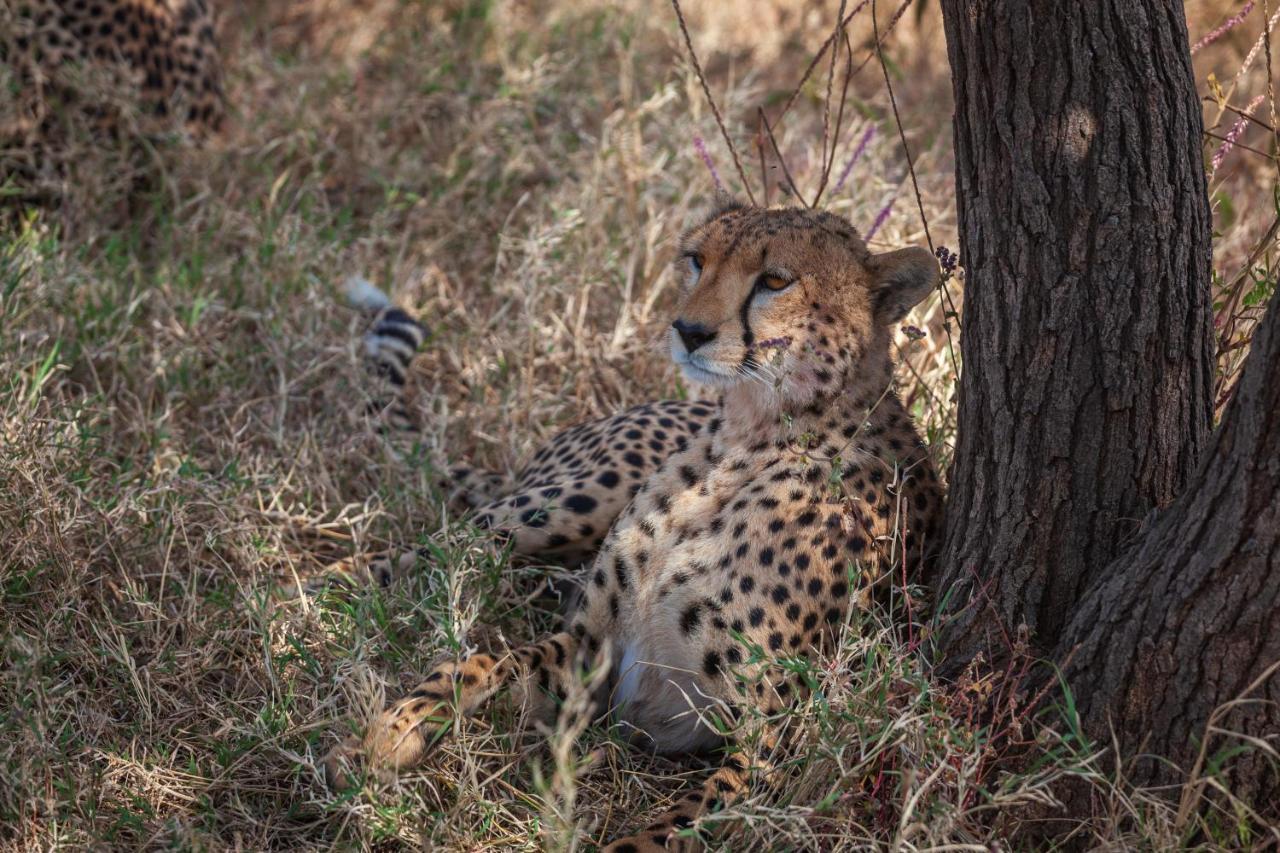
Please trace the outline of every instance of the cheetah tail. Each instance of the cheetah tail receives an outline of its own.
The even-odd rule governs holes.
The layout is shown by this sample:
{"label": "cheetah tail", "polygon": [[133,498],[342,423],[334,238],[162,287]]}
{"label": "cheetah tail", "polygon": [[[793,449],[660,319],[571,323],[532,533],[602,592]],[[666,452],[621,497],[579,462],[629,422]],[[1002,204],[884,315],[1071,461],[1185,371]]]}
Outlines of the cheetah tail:
{"label": "cheetah tail", "polygon": [[[420,347],[429,336],[429,332],[417,319],[394,304],[387,294],[363,277],[353,276],[346,281],[344,289],[348,303],[371,317],[372,321],[363,338],[365,360],[371,372],[391,385],[383,399],[371,401],[370,413],[381,418],[380,429],[412,433],[419,432],[407,394],[408,367]],[[450,467],[441,455],[432,453],[432,461],[436,469],[444,474],[437,485],[441,490],[466,507],[475,508],[510,490],[511,484],[508,476],[466,466]]]}
{"label": "cheetah tail", "polygon": [[364,360],[371,373],[388,384],[385,395],[373,397],[368,410],[380,419],[380,431],[415,432],[420,428],[408,402],[406,383],[409,366],[420,348],[430,335],[426,327],[410,314],[393,303],[388,295],[362,276],[352,276],[347,281],[344,288],[348,304],[373,318],[363,337]]}

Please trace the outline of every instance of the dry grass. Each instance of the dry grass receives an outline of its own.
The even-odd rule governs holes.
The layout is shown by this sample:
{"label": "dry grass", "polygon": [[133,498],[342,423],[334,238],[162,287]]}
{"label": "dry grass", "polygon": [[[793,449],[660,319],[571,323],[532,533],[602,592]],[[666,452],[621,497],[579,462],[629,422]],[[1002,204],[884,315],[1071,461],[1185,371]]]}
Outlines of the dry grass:
{"label": "dry grass", "polygon": [[[60,158],[10,148],[0,252],[0,645],[0,845],[20,850],[65,847],[236,849],[425,845],[444,849],[586,847],[640,822],[700,775],[699,765],[636,755],[600,729],[536,736],[508,709],[474,723],[427,768],[394,784],[335,799],[314,782],[314,762],[341,732],[445,652],[530,637],[554,623],[552,608],[534,596],[550,567],[516,563],[448,516],[432,486],[433,452],[507,468],[562,425],[648,399],[685,393],[656,345],[674,292],[666,272],[674,238],[713,189],[692,139],[704,137],[723,179],[734,174],[666,8],[635,2],[402,4],[396,0],[330,0],[237,6],[223,32],[235,126],[225,140],[202,149],[134,137],[95,142],[71,114],[59,116]],[[1073,774],[1093,786],[1098,814],[1075,829],[1089,843],[1113,847],[1244,846],[1266,830],[1219,797],[1183,814],[1153,792],[1132,790],[1102,749],[1073,735],[1066,702],[1057,735],[1004,702],[1001,720],[1031,756],[1019,775],[994,771],[995,750],[970,712],[995,685],[932,686],[911,637],[870,618],[810,674],[822,690],[792,720],[807,736],[782,798],[744,803],[728,847],[832,849],[988,845],[1054,814],[1051,782]],[[753,177],[756,105],[780,105],[835,13],[794,0],[758,4],[686,3],[695,44]],[[360,321],[338,305],[335,284],[354,271],[383,282],[436,333],[416,367],[428,427],[417,446],[387,443],[361,422],[365,383],[353,344]],[[934,241],[956,247],[945,56],[936,9],[909,8],[886,50]],[[924,239],[875,60],[854,79],[837,168],[870,126],[877,129],[848,181],[823,202],[865,230],[894,201],[874,244],[888,248]],[[439,564],[395,588],[342,601],[288,602],[287,590],[328,561],[359,549],[421,540],[439,547]],[[1228,285],[1271,221],[1271,165],[1236,150],[1213,180],[1221,233],[1217,265]],[[954,426],[943,311],[936,298],[916,314],[926,340],[902,338],[904,391],[944,460]],[[815,187],[822,153],[824,74],[816,73],[785,122],[778,143],[798,186]],[[1196,59],[1227,80],[1259,31],[1259,15]],[[1252,277],[1233,307],[1232,341],[1248,341]],[[1227,17],[1227,3],[1191,8],[1193,37]],[[859,61],[871,43],[865,13],[851,33]],[[1232,104],[1258,94],[1260,59]],[[1257,127],[1241,141],[1268,150]]]}

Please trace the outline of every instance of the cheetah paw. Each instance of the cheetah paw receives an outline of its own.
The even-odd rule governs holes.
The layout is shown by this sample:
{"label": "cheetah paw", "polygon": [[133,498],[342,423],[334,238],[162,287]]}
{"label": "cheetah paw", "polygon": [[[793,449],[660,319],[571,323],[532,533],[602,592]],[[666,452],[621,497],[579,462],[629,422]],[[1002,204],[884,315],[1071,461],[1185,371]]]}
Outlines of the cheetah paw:
{"label": "cheetah paw", "polygon": [[323,780],[330,789],[339,792],[347,791],[359,784],[363,775],[365,761],[362,739],[355,735],[350,735],[327,753],[321,763]]}
{"label": "cheetah paw", "polygon": [[659,821],[637,834],[617,839],[604,848],[603,853],[657,853],[657,851],[692,851],[706,849],[707,836],[691,836],[680,834],[681,830],[693,825],[693,821],[686,815],[678,814]]}
{"label": "cheetah paw", "polygon": [[[657,830],[638,834],[617,839],[604,848],[602,853],[657,853],[657,851],[681,850],[679,839],[665,831]],[[672,846],[668,847],[668,842],[672,842]]]}

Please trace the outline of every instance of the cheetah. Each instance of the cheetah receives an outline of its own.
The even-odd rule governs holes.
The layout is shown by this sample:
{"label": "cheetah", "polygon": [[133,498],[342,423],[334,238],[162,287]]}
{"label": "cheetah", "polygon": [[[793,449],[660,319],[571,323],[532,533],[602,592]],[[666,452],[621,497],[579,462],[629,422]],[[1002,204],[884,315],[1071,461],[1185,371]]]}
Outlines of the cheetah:
{"label": "cheetah", "polygon": [[471,715],[504,688],[538,715],[554,715],[557,702],[592,671],[596,711],[632,743],[660,753],[692,753],[725,746],[726,760],[704,783],[637,835],[615,840],[607,849],[617,853],[683,846],[700,817],[779,779],[769,754],[785,745],[785,731],[770,723],[735,744],[735,721],[768,719],[804,695],[805,685],[786,664],[830,649],[850,607],[866,606],[881,586],[922,577],[939,530],[942,490],[928,453],[892,386],[891,330],[939,281],[938,266],[929,251],[915,247],[873,255],[850,223],[830,213],[791,208],[761,208],[725,201],[679,242],[685,281],[669,336],[670,355],[685,377],[715,393],[713,402],[653,404],[561,434],[533,458],[516,492],[480,504],[478,519],[513,538],[521,550],[583,548],[608,530],[584,572],[581,597],[561,631],[531,644],[442,663],[366,728],[333,748],[322,764],[330,785],[346,788],[361,767],[382,774],[420,764],[458,716]]}
{"label": "cheetah", "polygon": [[[71,64],[88,70],[117,69],[136,80],[143,104],[160,119],[177,118],[196,137],[218,131],[225,113],[220,61],[215,42],[213,18],[205,0],[21,0],[0,16],[8,36],[0,41],[0,59],[9,62],[24,83],[14,127],[4,128],[4,137],[37,130],[44,119],[46,89],[56,84],[60,70]],[[89,104],[86,109],[97,110],[99,105]]]}

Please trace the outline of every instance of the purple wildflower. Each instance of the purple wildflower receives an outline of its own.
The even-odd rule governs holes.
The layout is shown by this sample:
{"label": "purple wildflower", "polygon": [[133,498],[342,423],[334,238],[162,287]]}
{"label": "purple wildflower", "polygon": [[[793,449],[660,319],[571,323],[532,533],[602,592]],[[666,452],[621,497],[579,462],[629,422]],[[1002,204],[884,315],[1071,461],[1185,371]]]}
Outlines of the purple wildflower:
{"label": "purple wildflower", "polygon": [[717,190],[723,191],[724,187],[711,157],[702,138],[698,135],[694,135],[693,142],[695,149],[703,161],[710,173]]}
{"label": "purple wildflower", "polygon": [[887,219],[896,201],[896,197],[894,197],[880,210],[864,238],[867,241],[871,240],[875,234]]}
{"label": "purple wildflower", "polygon": [[1214,42],[1241,23],[1252,10],[1256,4],[1256,0],[1249,0],[1241,11],[1204,36],[1191,47],[1190,51],[1193,55]]}
{"label": "purple wildflower", "polygon": [[[1214,175],[1227,155],[1234,147],[1239,138],[1244,132],[1248,120],[1241,115],[1232,126],[1221,145],[1212,157],[1210,178]],[[1249,103],[1244,112],[1251,113],[1261,104],[1265,96],[1259,95]]]}
{"label": "purple wildflower", "polygon": [[922,329],[916,326],[910,324],[901,326],[901,330],[906,337],[913,341],[917,341],[926,337],[927,333]]}
{"label": "purple wildflower", "polygon": [[832,193],[838,193],[844,185],[854,166],[863,154],[868,144],[875,134],[876,130],[875,125],[869,125],[861,137],[854,151],[844,166]]}
{"label": "purple wildflower", "polygon": [[944,245],[939,245],[935,252],[937,258],[944,275],[944,280],[950,278],[954,273],[958,265],[958,254],[952,252]]}

